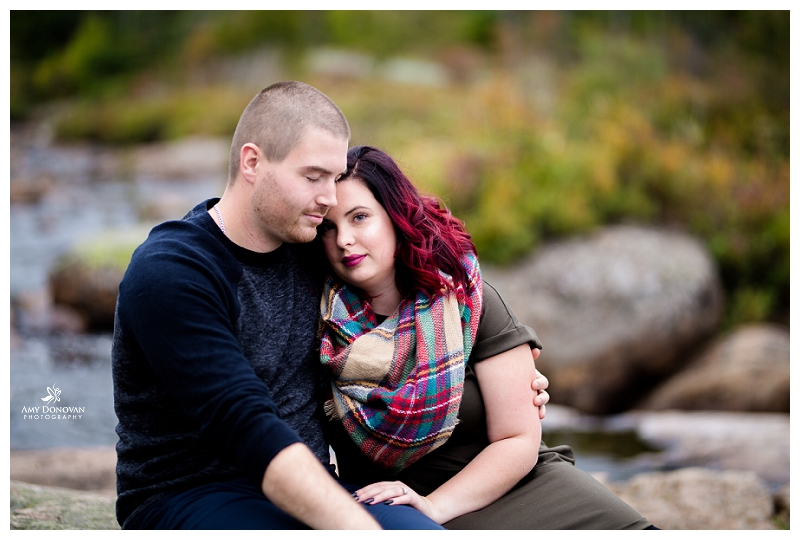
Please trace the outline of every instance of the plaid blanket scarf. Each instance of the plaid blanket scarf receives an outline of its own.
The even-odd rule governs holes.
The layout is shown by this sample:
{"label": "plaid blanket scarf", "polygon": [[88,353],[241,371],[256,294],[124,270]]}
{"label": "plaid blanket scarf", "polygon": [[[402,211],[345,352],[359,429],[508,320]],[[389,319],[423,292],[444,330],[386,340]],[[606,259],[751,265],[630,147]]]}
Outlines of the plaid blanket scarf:
{"label": "plaid blanket scarf", "polygon": [[[377,464],[397,472],[446,442],[455,427],[463,390],[465,366],[476,337],[482,304],[482,284],[478,262],[473,253],[462,260],[469,279],[469,291],[460,286],[447,294],[443,292],[431,298],[421,292],[403,301],[395,312],[379,325],[370,306],[347,286],[332,278],[327,281],[321,301],[322,332],[320,361],[330,369],[333,398],[326,403],[326,414],[341,420],[347,432],[364,454]],[[452,284],[450,276],[440,274]]]}

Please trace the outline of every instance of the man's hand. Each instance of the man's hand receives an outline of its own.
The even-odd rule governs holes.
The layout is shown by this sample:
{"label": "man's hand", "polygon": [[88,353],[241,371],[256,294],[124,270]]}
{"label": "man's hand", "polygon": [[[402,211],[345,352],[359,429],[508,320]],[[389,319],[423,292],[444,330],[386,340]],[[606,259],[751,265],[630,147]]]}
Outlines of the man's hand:
{"label": "man's hand", "polygon": [[284,511],[315,529],[381,529],[379,525],[367,511],[353,500],[352,496],[340,486],[304,444],[296,443],[283,449],[275,456],[267,467],[262,484],[262,490],[269,500]]}
{"label": "man's hand", "polygon": [[[536,369],[536,378],[534,378],[531,385],[536,394],[533,401],[534,405],[539,408],[539,416],[540,420],[544,420],[546,413],[546,405],[549,401],[550,397],[546,390],[549,385],[549,380]],[[539,356],[540,350],[532,347],[531,352],[534,362]]]}

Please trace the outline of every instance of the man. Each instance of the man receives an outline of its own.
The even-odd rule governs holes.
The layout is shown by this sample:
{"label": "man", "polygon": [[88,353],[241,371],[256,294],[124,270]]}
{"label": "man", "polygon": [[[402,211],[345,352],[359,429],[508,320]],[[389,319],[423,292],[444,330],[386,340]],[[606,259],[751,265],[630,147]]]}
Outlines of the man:
{"label": "man", "polygon": [[220,201],[205,201],[180,220],[158,225],[134,254],[119,291],[112,357],[116,414],[119,420],[117,517],[123,528],[255,529],[260,528],[440,528],[410,507],[369,507],[357,504],[324,465],[330,461],[316,413],[318,282],[294,244],[310,241],[328,208],[335,204],[335,181],[345,169],[350,128],[343,114],[326,96],[308,85],[292,82],[272,85],[254,98],[243,113],[233,139],[228,184]]}
{"label": "man", "polygon": [[[266,88],[246,106],[233,137],[227,186],[221,199],[202,202],[182,219],[158,225],[134,254],[119,291],[112,355],[115,405],[118,418],[117,519],[124,528],[265,529],[324,528],[441,528],[422,514],[407,506],[359,505],[333,476],[318,414],[318,351],[317,326],[321,280],[304,258],[303,244],[311,241],[328,208],[336,204],[335,180],[344,172],[350,131],[345,117],[329,98],[309,85],[287,81]],[[547,402],[546,392],[536,405]]]}

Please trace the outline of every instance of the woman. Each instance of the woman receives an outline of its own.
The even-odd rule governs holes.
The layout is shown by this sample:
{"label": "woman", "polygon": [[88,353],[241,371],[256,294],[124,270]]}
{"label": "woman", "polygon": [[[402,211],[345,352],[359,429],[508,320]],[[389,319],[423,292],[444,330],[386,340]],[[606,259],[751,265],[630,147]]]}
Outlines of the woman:
{"label": "woman", "polygon": [[[321,358],[331,377],[331,398],[325,408],[332,419],[328,431],[343,482],[367,485],[353,495],[366,504],[409,504],[449,528],[644,528],[650,524],[607,490],[599,498],[593,494],[603,487],[581,472],[575,475],[569,448],[549,449],[542,443],[538,410],[533,405],[531,348],[542,348],[533,330],[518,323],[495,289],[481,279],[474,246],[462,223],[432,198],[422,197],[389,156],[373,147],[355,147],[348,152],[348,170],[337,185],[337,205],[329,211],[317,234],[333,274],[327,281],[321,304],[322,324]],[[551,493],[566,481],[566,498]],[[578,515],[566,517],[570,508]]]}

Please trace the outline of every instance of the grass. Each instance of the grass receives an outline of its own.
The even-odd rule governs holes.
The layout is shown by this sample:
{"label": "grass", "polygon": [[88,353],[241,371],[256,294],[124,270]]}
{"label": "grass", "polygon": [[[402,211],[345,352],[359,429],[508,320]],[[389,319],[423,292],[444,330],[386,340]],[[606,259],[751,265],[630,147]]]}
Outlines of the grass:
{"label": "grass", "polygon": [[115,516],[115,499],[62,488],[43,487],[12,481],[10,496],[10,530],[65,530],[69,529],[100,530],[109,530],[120,529]]}

